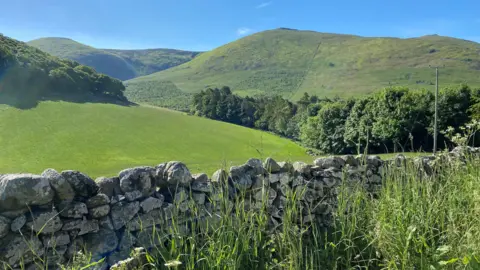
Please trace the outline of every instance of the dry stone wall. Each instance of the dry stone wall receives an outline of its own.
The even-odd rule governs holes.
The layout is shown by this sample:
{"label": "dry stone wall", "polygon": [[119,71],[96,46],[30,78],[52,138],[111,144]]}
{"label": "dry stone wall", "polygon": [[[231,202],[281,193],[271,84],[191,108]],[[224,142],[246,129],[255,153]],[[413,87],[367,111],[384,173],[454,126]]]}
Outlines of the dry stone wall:
{"label": "dry stone wall", "polygon": [[[389,167],[400,169],[406,165],[407,159],[399,154],[395,159],[384,161],[376,156],[350,156],[319,158],[313,164],[281,162],[268,158],[264,161],[250,158],[244,165],[231,167],[228,171],[220,169],[209,178],[206,174],[192,174],[182,162],[173,161],[153,167],[140,167],[127,169],[120,172],[118,177],[92,179],[79,171],[68,171],[58,172],[52,169],[45,170],[41,175],[25,174],[12,174],[0,175],[0,255],[1,267],[8,265],[14,268],[37,269],[43,264],[53,266],[67,262],[78,252],[86,250],[91,253],[93,260],[107,259],[96,269],[106,269],[129,257],[132,250],[140,247],[148,249],[165,241],[153,236],[158,232],[168,235],[172,222],[183,224],[184,234],[192,228],[192,223],[202,226],[214,226],[221,214],[239,211],[234,202],[240,196],[246,198],[244,206],[247,210],[265,207],[269,215],[270,226],[273,231],[281,226],[283,213],[286,204],[290,199],[298,200],[305,210],[300,215],[298,223],[302,224],[314,222],[325,228],[331,226],[337,203],[338,188],[343,181],[362,184],[374,196],[381,186],[383,173]],[[431,175],[439,158],[421,157],[412,161],[421,175]],[[442,158],[462,159],[468,154],[479,154],[479,148],[455,148]]]}

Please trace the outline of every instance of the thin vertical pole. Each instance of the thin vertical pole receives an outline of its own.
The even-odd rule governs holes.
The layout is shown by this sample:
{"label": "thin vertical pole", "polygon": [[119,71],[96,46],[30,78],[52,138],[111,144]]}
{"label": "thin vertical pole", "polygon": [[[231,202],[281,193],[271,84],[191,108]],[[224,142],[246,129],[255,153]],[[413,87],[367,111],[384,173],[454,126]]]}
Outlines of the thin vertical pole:
{"label": "thin vertical pole", "polygon": [[436,78],[435,97],[435,107],[434,126],[434,140],[433,153],[435,156],[437,149],[437,143],[438,125],[438,67],[436,67]]}

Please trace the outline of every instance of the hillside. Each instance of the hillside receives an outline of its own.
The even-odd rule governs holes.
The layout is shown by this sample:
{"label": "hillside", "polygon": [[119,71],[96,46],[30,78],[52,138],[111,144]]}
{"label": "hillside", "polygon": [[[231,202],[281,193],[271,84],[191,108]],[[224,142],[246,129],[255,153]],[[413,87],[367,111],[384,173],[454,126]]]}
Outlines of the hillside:
{"label": "hillside", "polygon": [[[439,36],[428,36],[407,39],[391,38],[375,38],[284,29],[277,29],[251,35],[202,54],[191,61],[170,69],[127,81],[126,95],[133,100],[149,100],[150,104],[165,105],[156,96],[170,95],[179,99],[178,105],[184,101],[179,96],[187,96],[206,87],[228,85],[239,95],[252,95],[260,93],[277,94],[295,100],[299,99],[304,92],[321,96],[358,96],[391,85],[404,85],[414,88],[429,88],[434,82],[434,72],[428,65],[446,65],[441,71],[440,82],[443,86],[465,82],[472,86],[480,86],[480,44],[469,41]],[[164,85],[171,85],[168,89]]]}
{"label": "hillside", "polygon": [[28,44],[56,56],[77,61],[82,64],[93,67],[97,71],[119,79],[124,80],[146,75],[173,67],[191,60],[199,53],[197,52],[183,51],[179,50],[165,49],[131,50],[118,50],[100,49],[94,48],[67,38],[42,38],[28,42]]}
{"label": "hillside", "polygon": [[35,109],[21,110],[0,104],[0,174],[11,172],[26,172],[39,173],[50,166],[58,170],[73,169],[88,173],[92,176],[107,176],[116,175],[122,169],[139,165],[156,165],[162,162],[177,160],[184,161],[192,171],[211,173],[224,165],[240,164],[252,157],[262,157],[271,156],[279,160],[287,159],[312,161],[306,154],[305,149],[290,141],[268,133],[163,109],[144,107],[129,107],[105,104],[82,104],[63,102],[41,102]]}
{"label": "hillside", "polygon": [[0,35],[0,103],[26,108],[35,106],[38,101],[46,99],[65,100],[80,102],[100,102],[127,103],[123,93],[125,89],[121,81],[96,72],[91,68],[70,60],[57,58],[19,41]]}

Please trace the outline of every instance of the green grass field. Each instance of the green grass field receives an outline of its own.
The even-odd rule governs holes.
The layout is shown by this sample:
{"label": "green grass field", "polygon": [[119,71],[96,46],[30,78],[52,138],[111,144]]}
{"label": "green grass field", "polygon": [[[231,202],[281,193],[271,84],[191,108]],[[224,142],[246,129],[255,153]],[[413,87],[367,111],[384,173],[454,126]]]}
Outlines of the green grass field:
{"label": "green grass field", "polygon": [[70,169],[82,171],[93,177],[115,175],[121,170],[132,166],[153,165],[174,160],[185,162],[191,171],[211,173],[225,165],[240,164],[253,157],[263,158],[271,156],[278,160],[303,160],[311,162],[312,158],[307,155],[304,149],[293,142],[267,133],[230,124],[192,116],[170,110],[146,107],[126,107],[103,104],[81,104],[61,102],[42,102],[35,109],[21,110],[6,106],[0,106],[0,173],[16,173],[21,172],[40,173],[47,168],[62,170]]}
{"label": "green grass field", "polygon": [[[433,89],[435,73],[428,65],[446,65],[441,71],[441,81],[442,87],[467,83],[474,88],[480,86],[480,58],[478,53],[480,44],[464,40],[438,36],[428,36],[407,39],[391,38],[375,38],[292,30],[276,29],[251,35],[202,54],[190,61],[178,66],[146,76],[136,78],[128,81],[126,95],[133,100],[142,99],[150,99],[153,105],[156,101],[157,92],[162,92],[165,96],[171,93],[180,105],[179,93],[195,93],[207,87],[220,87],[224,85],[231,87],[234,92],[243,95],[251,95],[259,93],[277,94],[296,101],[306,92],[322,97],[326,96],[331,97],[338,95],[342,97],[360,96],[391,85],[395,86],[402,85],[415,89],[422,88]],[[171,90],[165,91],[166,81],[173,85]]]}

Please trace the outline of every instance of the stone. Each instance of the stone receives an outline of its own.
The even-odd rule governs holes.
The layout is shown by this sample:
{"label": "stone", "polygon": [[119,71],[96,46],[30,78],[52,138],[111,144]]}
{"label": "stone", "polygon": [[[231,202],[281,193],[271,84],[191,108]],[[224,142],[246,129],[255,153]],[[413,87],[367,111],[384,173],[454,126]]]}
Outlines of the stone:
{"label": "stone", "polygon": [[254,175],[264,174],[266,172],[264,168],[263,167],[262,161],[260,159],[252,158],[246,162],[246,165],[248,165],[254,169]]}
{"label": "stone", "polygon": [[200,174],[194,174],[192,175],[193,181],[194,182],[199,182],[204,183],[208,181],[209,180],[207,174],[203,173],[198,173]]}
{"label": "stone", "polygon": [[6,236],[9,233],[10,229],[11,223],[10,219],[6,218],[2,216],[0,216],[0,238],[2,238]]}
{"label": "stone", "polygon": [[161,208],[163,204],[164,201],[165,200],[152,197],[148,197],[140,203],[140,206],[143,212],[143,213],[147,213],[155,209]]}
{"label": "stone", "polygon": [[88,214],[88,210],[86,204],[79,202],[62,202],[57,206],[59,210],[59,213],[61,217],[70,218],[81,218],[85,215]]}
{"label": "stone", "polygon": [[263,164],[263,166],[268,173],[277,173],[281,171],[281,168],[279,164],[273,159],[269,157],[267,157]]}
{"label": "stone", "polygon": [[[144,248],[135,248],[134,250],[131,258],[127,258],[122,260],[119,260],[116,264],[112,265],[111,270],[126,270],[147,269],[153,269],[153,267],[149,266],[148,260],[147,258],[147,254]],[[116,260],[120,259],[121,258],[126,255],[126,252],[120,255],[116,255]],[[113,262],[115,260],[110,258],[109,257],[109,262]]]}
{"label": "stone", "polygon": [[153,248],[151,247],[159,246],[163,244],[163,240],[161,239],[165,239],[165,232],[164,232],[158,228],[154,227],[152,227],[152,228],[140,231],[137,235],[137,239],[135,243],[135,246],[142,247],[148,249]]}
{"label": "stone", "polygon": [[367,178],[368,182],[371,183],[382,183],[382,178],[381,176],[376,174],[373,174]]}
{"label": "stone", "polygon": [[191,185],[191,189],[194,191],[196,191],[206,193],[212,193],[213,191],[213,187],[212,182],[208,181],[210,180],[204,181],[206,182],[194,180]]}
{"label": "stone", "polygon": [[138,190],[135,190],[131,192],[125,192],[125,195],[124,195],[127,201],[132,202],[140,199],[144,197],[145,197],[143,193],[142,192]]}
{"label": "stone", "polygon": [[241,190],[245,190],[250,188],[253,184],[252,176],[258,175],[256,174],[257,170],[249,165],[247,164],[243,164],[245,165],[237,166],[232,166],[230,169],[230,173],[232,180],[232,181],[237,189],[238,188]]}
{"label": "stone", "polygon": [[323,169],[333,168],[340,169],[345,165],[345,160],[344,160],[340,157],[332,156],[328,156],[330,157],[323,158],[319,158],[315,159],[314,164],[315,165],[320,167]]}
{"label": "stone", "polygon": [[278,162],[279,167],[280,165],[281,172],[290,173],[292,173],[294,171],[293,166],[290,162]]}
{"label": "stone", "polygon": [[170,161],[172,162],[168,162],[165,168],[164,174],[164,178],[170,187],[171,186],[176,186],[178,185],[187,187],[188,186],[189,186],[193,179],[191,174],[187,167],[182,162],[174,161]]}
{"label": "stone", "polygon": [[267,179],[262,175],[257,175],[259,176],[254,176],[252,179],[253,183],[251,187],[251,189],[255,191],[256,190],[264,188],[269,187],[269,180]]}
{"label": "stone", "polygon": [[135,243],[137,238],[129,231],[127,230],[125,230],[120,238],[119,243],[118,249],[121,250],[127,250],[130,252]]}
{"label": "stone", "polygon": [[107,205],[110,203],[110,199],[109,198],[106,194],[100,193],[96,195],[87,200],[86,203],[87,208],[93,208],[105,205]]}
{"label": "stone", "polygon": [[395,166],[398,167],[402,167],[406,165],[406,157],[402,154],[397,154],[394,159]]}
{"label": "stone", "polygon": [[78,236],[84,235],[89,233],[98,232],[99,230],[99,224],[97,220],[77,219],[76,220],[72,220],[68,221],[65,222],[62,228],[63,231],[78,231]]}
{"label": "stone", "polygon": [[68,233],[66,232],[58,232],[52,235],[45,235],[43,238],[43,246],[47,248],[54,248],[58,246],[68,245],[70,242],[70,237]]}
{"label": "stone", "polygon": [[220,169],[216,171],[215,171],[211,179],[212,183],[227,183],[228,179],[228,174],[225,170],[221,169]]}
{"label": "stone", "polygon": [[165,163],[163,163],[156,166],[155,171],[155,183],[156,187],[166,187],[168,184],[167,180],[164,176],[165,170],[167,164]]}
{"label": "stone", "polygon": [[[111,264],[110,270],[114,269],[125,270],[138,270],[135,268],[126,268],[126,265],[121,264],[123,261],[130,258],[131,250],[120,250],[112,252],[109,256],[108,255],[107,261],[110,266]],[[121,266],[122,267],[118,268],[117,268],[120,264]]]}
{"label": "stone", "polygon": [[185,188],[180,187],[175,190],[174,201],[177,205],[178,204],[188,199],[189,196]]}
{"label": "stone", "polygon": [[4,175],[0,175],[0,212],[9,211],[21,210],[31,206],[49,204],[53,199],[54,193],[47,178],[31,174],[6,174]]}
{"label": "stone", "polygon": [[112,205],[114,205],[120,202],[126,202],[127,200],[124,195],[116,195],[111,198],[110,203]]}
{"label": "stone", "polygon": [[30,212],[31,211],[27,208],[22,209],[13,211],[9,211],[1,212],[0,214],[5,217],[10,219],[14,219],[19,216],[23,215]]}
{"label": "stone", "polygon": [[47,250],[44,260],[45,261],[44,266],[45,268],[45,264],[47,267],[44,269],[55,269],[55,267],[66,262],[65,254],[68,249],[68,245],[64,245],[62,246],[56,246],[54,247],[56,248]]}
{"label": "stone", "polygon": [[152,167],[143,166],[145,167],[138,167],[124,170],[119,173],[120,183],[120,188],[124,193],[136,191],[140,192],[144,196],[150,196],[155,190],[155,180],[156,182],[155,173],[155,169]]}
{"label": "stone", "polygon": [[11,231],[16,232],[20,231],[26,223],[26,216],[23,214],[13,220],[10,226],[11,230]]}
{"label": "stone", "polygon": [[269,181],[271,184],[279,182],[283,184],[288,184],[292,181],[292,177],[287,173],[279,173],[277,174],[270,174],[268,177]]}
{"label": "stone", "polygon": [[72,187],[75,192],[76,196],[83,198],[88,198],[93,196],[98,193],[99,188],[95,182],[88,176],[82,173],[77,171],[68,170],[66,171],[62,171],[61,174],[67,181]]}
{"label": "stone", "polygon": [[357,159],[352,155],[344,155],[340,157],[344,160],[345,164],[351,166],[355,167],[360,165]]}
{"label": "stone", "polygon": [[70,258],[74,257],[78,252],[83,252],[85,245],[83,238],[77,238],[73,240],[72,241],[70,245],[69,245],[67,250],[66,252],[66,256]]}
{"label": "stone", "polygon": [[293,166],[294,171],[300,174],[307,176],[310,174],[312,166],[307,164],[303,162],[295,162],[294,161]]}
{"label": "stone", "polygon": [[55,210],[49,211],[41,211],[34,213],[32,218],[33,220],[26,223],[27,227],[32,229],[34,231],[39,233],[44,234],[54,233],[62,229],[63,223],[59,217],[59,213]]}
{"label": "stone", "polygon": [[111,208],[111,217],[114,228],[117,230],[125,226],[138,212],[140,208],[140,206],[139,202],[133,202],[129,203],[119,203],[115,205]]}
{"label": "stone", "polygon": [[192,194],[192,198],[195,203],[199,205],[201,205],[205,204],[206,198],[206,194],[204,193],[193,192]]}
{"label": "stone", "polygon": [[379,156],[373,155],[368,155],[366,161],[367,165],[371,165],[375,167],[379,167],[383,165],[383,161],[382,160]]}
{"label": "stone", "polygon": [[56,198],[60,201],[71,201],[73,200],[75,196],[75,192],[69,182],[59,173],[56,170],[52,169],[47,169],[40,175],[43,177],[47,178],[51,186],[55,192]]}
{"label": "stone", "polygon": [[254,196],[255,200],[258,202],[263,202],[264,198],[265,198],[268,205],[272,205],[273,203],[273,202],[277,196],[277,192],[274,189],[270,188],[269,189],[265,189],[257,191]]}
{"label": "stone", "polygon": [[93,208],[89,209],[89,216],[94,219],[102,218],[103,217],[108,215],[110,211],[110,205],[103,205]]}
{"label": "stone", "polygon": [[322,180],[324,184],[325,187],[330,188],[331,188],[337,185],[337,180],[334,178],[323,178]]}
{"label": "stone", "polygon": [[110,230],[114,230],[113,224],[110,217],[108,216],[106,216],[99,219],[98,218],[98,223],[101,228]]}
{"label": "stone", "polygon": [[101,177],[96,179],[96,182],[99,187],[99,193],[105,194],[106,195],[110,198],[111,198],[116,195],[123,195],[123,192],[121,191],[120,184],[120,179],[117,177],[109,178]]}
{"label": "stone", "polygon": [[92,233],[84,235],[85,246],[86,250],[91,253],[92,259],[96,260],[104,257],[117,248],[118,244],[118,239],[115,232],[108,230],[102,229],[97,233]]}
{"label": "stone", "polygon": [[32,262],[34,258],[40,257],[41,258],[44,254],[44,249],[39,239],[35,237],[30,238],[26,240],[25,236],[14,234],[10,234],[5,237],[0,239],[0,261],[5,262],[9,265],[13,266],[18,264],[21,260],[25,264]]}

